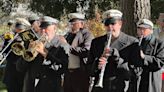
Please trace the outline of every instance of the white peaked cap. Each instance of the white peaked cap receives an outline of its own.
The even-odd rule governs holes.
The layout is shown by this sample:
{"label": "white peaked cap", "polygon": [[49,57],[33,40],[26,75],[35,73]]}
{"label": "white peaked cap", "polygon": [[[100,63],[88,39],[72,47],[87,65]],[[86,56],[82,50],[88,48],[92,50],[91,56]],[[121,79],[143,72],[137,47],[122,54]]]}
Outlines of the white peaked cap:
{"label": "white peaked cap", "polygon": [[71,19],[85,19],[85,15],[80,13],[70,13],[69,15],[68,13],[68,17],[71,21]]}
{"label": "white peaked cap", "polygon": [[123,13],[121,11],[114,9],[110,9],[112,10],[108,10],[104,12],[102,16],[103,18],[104,19],[112,17],[115,18],[122,18]]}

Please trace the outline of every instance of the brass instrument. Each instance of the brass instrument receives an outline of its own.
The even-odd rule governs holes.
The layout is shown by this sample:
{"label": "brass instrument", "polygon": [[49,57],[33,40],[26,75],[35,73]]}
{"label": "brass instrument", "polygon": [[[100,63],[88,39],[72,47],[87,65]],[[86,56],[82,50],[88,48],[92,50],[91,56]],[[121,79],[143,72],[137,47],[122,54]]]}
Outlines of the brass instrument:
{"label": "brass instrument", "polygon": [[42,35],[38,40],[34,41],[35,44],[31,44],[33,45],[26,50],[24,52],[23,56],[24,60],[28,61],[29,62],[33,61],[38,54],[38,52],[34,49],[36,49],[38,45],[37,44],[38,42],[42,42],[44,45],[47,41],[47,36],[46,35]]}
{"label": "brass instrument", "polygon": [[16,55],[20,56],[23,55],[25,49],[23,40],[22,42],[16,42],[11,45],[12,52]]}
{"label": "brass instrument", "polygon": [[[14,40],[18,37],[18,33],[13,37],[13,39],[10,40],[10,42],[5,46],[5,48],[0,52],[0,55],[2,58],[1,58],[0,66],[4,61],[10,53],[11,51],[11,49],[9,50],[5,56],[4,56],[4,52],[7,50],[8,47],[11,45]],[[4,56],[4,57],[3,56]]]}
{"label": "brass instrument", "polygon": [[4,39],[13,39],[14,37],[14,35],[12,33],[8,32],[4,34],[3,33]]}
{"label": "brass instrument", "polygon": [[22,40],[21,42],[16,42],[12,44],[11,49],[12,47],[12,52],[17,55],[20,56],[24,54],[25,50],[26,48],[27,50],[27,45],[29,45],[30,41],[36,40],[38,38],[36,32],[35,34],[34,30],[30,29],[29,30],[25,30],[25,31],[19,33],[19,35]]}
{"label": "brass instrument", "polygon": [[[100,73],[99,76],[98,82],[96,83],[95,87],[99,87],[103,88],[103,80],[105,69],[107,62],[106,60],[106,62],[102,68]],[[108,49],[111,43],[112,31],[111,31],[108,33],[107,34],[108,39],[107,37],[108,40],[106,41],[108,41],[104,49],[103,55],[105,52],[105,50],[107,47]],[[105,58],[108,59],[109,55],[108,57]]]}
{"label": "brass instrument", "polygon": [[[26,26],[26,27],[27,28],[22,31],[18,33],[16,33],[16,35],[14,37],[8,33],[4,34],[4,38],[7,39],[11,39],[10,41],[0,53],[1,60],[0,64],[4,63],[3,62],[7,57],[10,53],[11,52],[12,52],[17,55],[20,56],[24,54],[25,48],[24,43],[28,43],[30,40],[35,39],[36,35],[33,33],[33,29],[32,32],[28,30],[31,28],[31,25],[26,19],[22,18],[16,18],[17,23],[20,23]],[[13,42],[19,35],[22,39],[22,41],[20,42],[14,42],[13,44]],[[6,50],[11,44],[11,49],[6,53],[5,54],[7,55],[4,55],[4,53]]]}

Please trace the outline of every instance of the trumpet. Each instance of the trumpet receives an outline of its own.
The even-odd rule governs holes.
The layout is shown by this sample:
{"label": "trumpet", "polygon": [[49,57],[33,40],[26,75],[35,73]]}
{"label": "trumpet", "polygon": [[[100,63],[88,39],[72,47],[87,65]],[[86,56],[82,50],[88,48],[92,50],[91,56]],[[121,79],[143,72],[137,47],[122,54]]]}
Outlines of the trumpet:
{"label": "trumpet", "polygon": [[[103,88],[103,80],[105,69],[107,62],[106,60],[106,62],[102,68],[100,73],[99,76],[98,82],[96,83],[95,87],[99,87]],[[107,40],[108,38],[107,42],[106,46],[105,46],[103,54],[105,53],[105,50],[107,47],[108,49],[111,43],[112,31],[110,31],[109,33],[108,31],[107,38],[108,36]],[[105,58],[108,59],[108,57]]]}
{"label": "trumpet", "polygon": [[41,43],[46,44],[47,40],[47,36],[46,35],[42,35],[39,39],[35,41],[35,44],[32,44],[32,46],[28,48],[28,49],[24,51],[23,55],[24,61],[25,59],[28,63],[29,62],[33,61],[38,54],[38,52],[34,49],[36,49],[38,45],[36,44],[39,42],[43,42]]}

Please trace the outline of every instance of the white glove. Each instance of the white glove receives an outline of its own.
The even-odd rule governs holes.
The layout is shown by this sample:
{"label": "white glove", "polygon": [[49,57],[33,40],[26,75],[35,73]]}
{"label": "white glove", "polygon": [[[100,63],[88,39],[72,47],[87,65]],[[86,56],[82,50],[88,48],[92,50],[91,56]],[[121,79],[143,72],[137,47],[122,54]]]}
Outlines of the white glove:
{"label": "white glove", "polygon": [[1,53],[0,55],[0,59],[1,61],[4,57]]}

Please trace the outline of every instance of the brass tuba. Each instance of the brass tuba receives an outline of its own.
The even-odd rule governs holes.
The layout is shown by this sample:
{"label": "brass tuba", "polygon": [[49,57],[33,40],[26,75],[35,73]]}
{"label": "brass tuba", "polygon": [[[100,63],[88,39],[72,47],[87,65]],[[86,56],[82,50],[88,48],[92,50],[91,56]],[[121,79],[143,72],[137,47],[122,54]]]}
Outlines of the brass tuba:
{"label": "brass tuba", "polygon": [[43,35],[37,40],[33,42],[35,43],[30,46],[29,47],[28,49],[24,51],[23,55],[24,61],[25,59],[28,63],[29,62],[33,61],[38,54],[38,53],[35,49],[37,48],[38,44],[36,43],[41,42],[44,44],[46,44],[47,40],[47,36],[45,35]]}
{"label": "brass tuba", "polygon": [[20,42],[16,42],[11,45],[12,52],[16,55],[20,56],[23,55],[24,51],[25,51],[24,42],[22,41]]}
{"label": "brass tuba", "polygon": [[[25,49],[24,42],[25,41],[20,41],[22,42],[16,42],[11,45],[12,52],[17,55],[19,56],[23,55]],[[22,28],[20,32],[18,32],[19,36],[20,34],[21,33],[25,31],[30,28],[31,28],[31,24],[24,18],[16,18],[16,22],[15,26],[18,24],[24,26],[23,30]]]}

